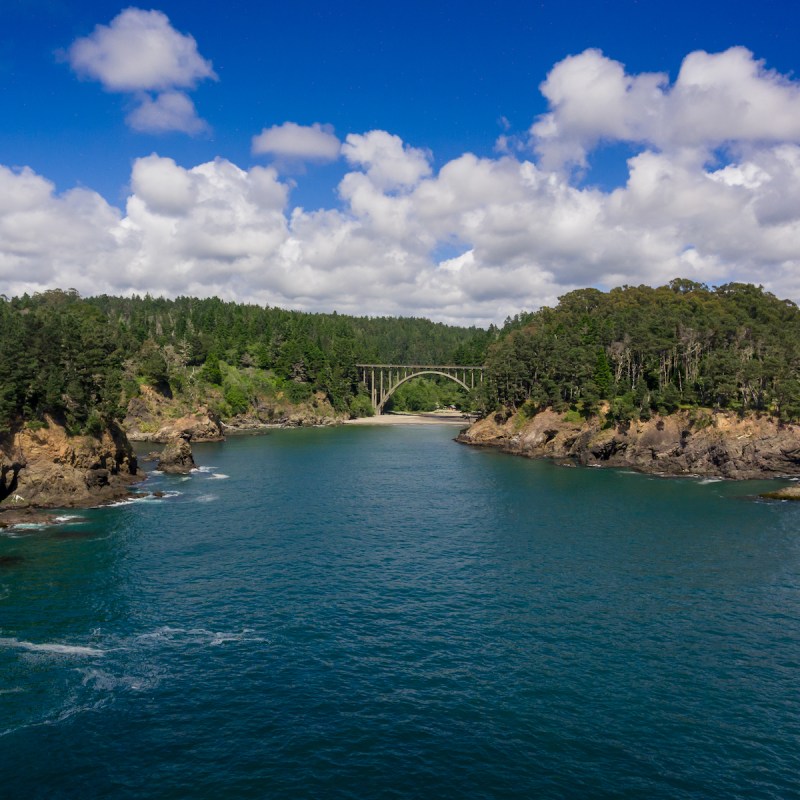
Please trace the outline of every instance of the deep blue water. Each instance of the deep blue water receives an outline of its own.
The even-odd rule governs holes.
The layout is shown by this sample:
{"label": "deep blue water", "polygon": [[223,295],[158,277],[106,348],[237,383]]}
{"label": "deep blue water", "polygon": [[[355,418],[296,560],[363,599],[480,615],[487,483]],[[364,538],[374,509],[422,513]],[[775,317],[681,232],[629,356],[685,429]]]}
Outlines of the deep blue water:
{"label": "deep blue water", "polygon": [[0,795],[15,798],[371,798],[375,797],[454,798],[777,798],[800,797],[800,505],[752,500],[760,485],[661,479],[616,471],[569,469],[454,444],[452,427],[298,429],[195,447],[195,457],[207,469],[190,477],[153,476],[143,488],[178,492],[172,497],[87,512],[85,522],[0,536]]}

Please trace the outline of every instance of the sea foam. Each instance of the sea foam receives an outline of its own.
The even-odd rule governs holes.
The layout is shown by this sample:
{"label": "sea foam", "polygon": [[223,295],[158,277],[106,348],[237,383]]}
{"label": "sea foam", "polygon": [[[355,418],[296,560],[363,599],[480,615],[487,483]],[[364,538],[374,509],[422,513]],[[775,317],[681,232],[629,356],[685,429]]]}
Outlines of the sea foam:
{"label": "sea foam", "polygon": [[68,645],[57,643],[35,643],[19,640],[15,638],[0,638],[0,647],[6,647],[19,649],[34,652],[50,653],[59,655],[97,657],[105,655],[105,651],[96,648],[74,645]]}

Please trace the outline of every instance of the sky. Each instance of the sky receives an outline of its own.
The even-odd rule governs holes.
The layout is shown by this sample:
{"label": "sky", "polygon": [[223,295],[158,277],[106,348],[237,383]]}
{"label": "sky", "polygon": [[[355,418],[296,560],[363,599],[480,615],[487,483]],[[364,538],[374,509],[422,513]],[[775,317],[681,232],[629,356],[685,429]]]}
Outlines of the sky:
{"label": "sky", "polygon": [[0,13],[0,289],[7,296],[71,287],[85,296],[99,293],[208,296],[296,309],[370,315],[422,316],[445,322],[484,326],[545,305],[574,288],[665,283],[679,276],[717,286],[734,280],[759,284],[780,296],[800,302],[800,81],[797,43],[800,3],[622,0],[378,2],[220,2],[169,0],[139,6],[80,0],[6,0]]}

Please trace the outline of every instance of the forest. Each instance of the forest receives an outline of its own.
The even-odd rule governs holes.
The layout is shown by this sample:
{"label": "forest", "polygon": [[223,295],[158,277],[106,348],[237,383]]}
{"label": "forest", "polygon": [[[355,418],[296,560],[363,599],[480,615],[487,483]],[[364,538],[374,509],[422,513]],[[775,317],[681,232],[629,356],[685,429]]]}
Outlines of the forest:
{"label": "forest", "polygon": [[203,401],[219,395],[216,411],[225,417],[244,412],[256,392],[279,393],[293,403],[300,403],[321,391],[338,413],[355,416],[371,413],[371,406],[358,381],[357,362],[482,364],[488,344],[497,331],[454,327],[417,318],[376,318],[306,313],[210,299],[100,296],[82,299],[75,291],[54,290],[0,301],[0,430],[8,430],[22,420],[34,424],[48,414],[63,421],[71,432],[97,432],[112,419],[121,419],[128,402],[145,382],[168,395],[186,393]]}
{"label": "forest", "polygon": [[592,288],[573,291],[560,298],[558,306],[508,319],[498,339],[487,351],[484,409],[503,408],[531,415],[546,407],[591,416],[603,404],[610,422],[649,418],[654,412],[668,414],[680,408],[702,407],[774,414],[784,421],[800,420],[800,312],[795,304],[749,284],[731,283],[716,287],[678,278],[663,287],[624,286],[605,293]]}
{"label": "forest", "polygon": [[587,417],[602,409],[611,423],[669,413],[681,408],[704,407],[773,414],[784,421],[800,421],[800,312],[795,304],[750,284],[731,283],[716,287],[677,278],[664,287],[625,286],[606,292],[587,287],[562,296],[557,306],[509,317],[501,329],[458,328],[417,318],[377,318],[307,313],[211,299],[100,296],[82,299],[76,292],[56,290],[0,301],[0,431],[22,423],[36,424],[49,414],[63,421],[71,432],[99,432],[110,420],[123,418],[128,403],[145,383],[170,396],[175,394],[211,404],[223,418],[246,412],[257,394],[272,393],[296,404],[321,395],[343,417],[371,414],[370,401],[358,380],[356,363],[485,364],[484,385],[469,399],[450,381],[418,379],[403,386],[393,398],[394,410],[425,410],[451,404],[492,412],[533,414],[547,406]]}

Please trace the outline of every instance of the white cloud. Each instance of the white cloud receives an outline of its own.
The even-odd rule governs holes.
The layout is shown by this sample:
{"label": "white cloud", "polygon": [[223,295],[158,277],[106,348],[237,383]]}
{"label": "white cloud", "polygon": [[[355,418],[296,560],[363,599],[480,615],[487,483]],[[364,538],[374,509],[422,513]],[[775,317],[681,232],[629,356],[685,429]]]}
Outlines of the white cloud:
{"label": "white cloud", "polygon": [[148,157],[137,159],[133,166],[131,182],[133,193],[150,209],[156,213],[168,216],[179,216],[185,213],[196,200],[196,184],[190,172],[180,167],[171,158],[163,158],[154,154]]}
{"label": "white cloud", "polygon": [[208,124],[198,117],[195,107],[192,101],[185,93],[176,91],[162,92],[154,98],[147,96],[142,97],[139,104],[126,118],[126,122],[135,130],[144,132],[161,133],[172,131],[184,132],[193,135],[208,130]]}
{"label": "white cloud", "polygon": [[395,189],[413,186],[422,178],[430,174],[430,154],[426,151],[405,145],[400,137],[381,130],[374,130],[364,134],[349,134],[342,148],[342,153],[351,165],[365,167],[370,180],[381,189]]}
{"label": "white cloud", "polygon": [[204,78],[216,78],[211,63],[200,56],[195,38],[175,31],[165,14],[155,10],[147,11],[135,8],[128,8],[115,17],[109,25],[97,25],[91,35],[76,40],[70,47],[67,55],[71,66],[80,75],[97,80],[108,90],[120,92],[161,91],[177,87],[191,88]]}
{"label": "white cloud", "polygon": [[540,87],[552,110],[537,120],[531,128],[532,140],[544,166],[555,169],[566,163],[585,167],[587,153],[600,141],[630,142],[676,153],[682,149],[692,151],[702,160],[709,151],[721,146],[789,142],[800,143],[800,85],[768,69],[744,47],[734,47],[721,53],[692,52],[684,60],[677,79],[672,86],[664,73],[627,74],[622,64],[606,57],[599,50],[591,49],[565,59],[555,65]]}
{"label": "white cloud", "polygon": [[332,161],[339,157],[341,143],[333,132],[332,126],[315,123],[310,126],[301,126],[291,121],[262,130],[260,134],[253,137],[251,150],[255,154],[267,154],[286,159],[303,159],[326,161]]}
{"label": "white cloud", "polygon": [[[209,295],[309,310],[338,310],[343,313],[424,315],[443,321],[489,324],[521,310],[553,303],[564,292],[587,285],[662,284],[677,276],[713,283],[740,281],[761,283],[778,295],[800,300],[800,147],[793,126],[796,84],[766,71],[744,50],[686,59],[681,76],[671,88],[662,75],[626,76],[623,68],[596,52],[575,57],[559,75],[557,64],[547,81],[553,109],[538,131],[544,158],[538,163],[508,155],[484,159],[467,153],[432,171],[430,154],[383,130],[349,135],[341,150],[350,168],[339,184],[340,207],[309,211],[288,206],[289,186],[271,166],[242,169],[222,158],[187,169],[154,153],[133,164],[130,194],[123,213],[87,189],[58,194],[47,180],[29,170],[0,169],[0,290],[8,294],[71,285],[86,294],[138,292]],[[600,139],[639,142],[642,151],[628,161],[627,183],[612,191],[575,186],[566,172],[549,168],[555,153],[579,160]],[[724,143],[718,116],[734,107],[734,95],[750,97],[750,102],[781,121],[773,133],[746,109],[732,120]],[[726,163],[712,164],[696,152],[734,140]],[[660,107],[674,120],[695,120],[689,131],[650,119]],[[596,92],[595,103],[579,108],[576,98]],[[561,132],[558,139],[541,135],[550,125]]]}
{"label": "white cloud", "polygon": [[192,102],[184,92],[175,90],[192,88],[203,79],[217,79],[210,62],[199,55],[195,39],[187,34],[181,34],[172,27],[166,15],[159,11],[128,8],[115,17],[109,25],[97,25],[91,35],[74,41],[66,55],[71,67],[79,76],[99,81],[106,90],[132,94],[138,106],[127,117],[128,124],[136,130],[156,133],[175,131],[196,134],[207,129],[207,124],[198,117]]}

